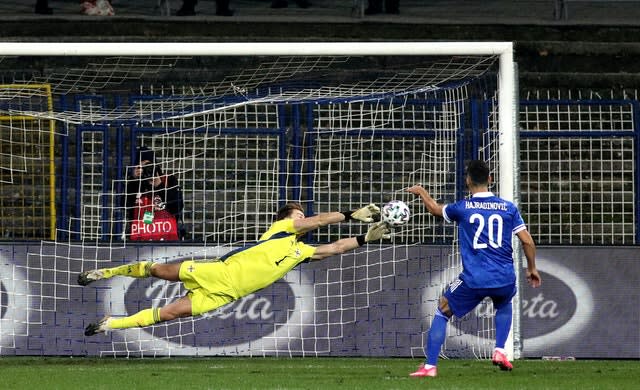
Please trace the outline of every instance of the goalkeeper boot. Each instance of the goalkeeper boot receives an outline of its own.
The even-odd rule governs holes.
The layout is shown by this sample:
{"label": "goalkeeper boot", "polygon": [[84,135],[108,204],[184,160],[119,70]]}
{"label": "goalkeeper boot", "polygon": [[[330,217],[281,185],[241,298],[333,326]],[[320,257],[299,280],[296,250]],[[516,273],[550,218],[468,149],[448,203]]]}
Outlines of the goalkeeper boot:
{"label": "goalkeeper boot", "polygon": [[79,274],[78,279],[78,284],[82,286],[85,286],[93,282],[104,278],[104,273],[100,270],[91,270],[89,271],[85,271]]}
{"label": "goalkeeper boot", "polygon": [[492,357],[492,361],[493,365],[495,365],[499,366],[501,370],[507,371],[511,371],[513,369],[513,365],[509,361],[506,355],[500,351],[496,350],[495,350]]}
{"label": "goalkeeper boot", "polygon": [[437,375],[437,367],[435,366],[430,366],[429,368],[425,368],[425,364],[423,363],[418,367],[420,368],[416,371],[410,374],[411,377],[436,377]]}
{"label": "goalkeeper boot", "polygon": [[112,329],[109,326],[109,322],[111,318],[107,316],[98,322],[89,324],[85,329],[85,333],[84,331],[85,336],[91,336],[95,335],[99,333],[104,333]]}

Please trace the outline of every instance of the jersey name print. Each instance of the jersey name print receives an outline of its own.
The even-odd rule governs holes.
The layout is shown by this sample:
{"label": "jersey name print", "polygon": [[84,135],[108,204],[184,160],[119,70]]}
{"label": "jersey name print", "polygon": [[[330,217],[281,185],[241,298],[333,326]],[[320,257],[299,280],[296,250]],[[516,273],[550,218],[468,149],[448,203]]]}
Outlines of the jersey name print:
{"label": "jersey name print", "polygon": [[497,202],[485,202],[471,201],[467,200],[465,203],[465,207],[469,209],[473,209],[494,210],[499,210],[506,211],[507,207],[506,203]]}

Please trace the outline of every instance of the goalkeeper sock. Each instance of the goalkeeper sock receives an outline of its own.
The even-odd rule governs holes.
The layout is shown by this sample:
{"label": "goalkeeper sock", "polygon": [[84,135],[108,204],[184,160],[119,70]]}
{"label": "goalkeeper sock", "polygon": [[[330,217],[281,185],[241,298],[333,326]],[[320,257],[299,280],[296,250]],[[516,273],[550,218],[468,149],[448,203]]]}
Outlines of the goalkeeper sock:
{"label": "goalkeeper sock", "polygon": [[437,309],[432,322],[428,335],[425,349],[427,356],[426,364],[433,366],[436,366],[440,351],[445,339],[446,333],[446,328],[449,318],[444,315],[439,309]]}
{"label": "goalkeeper sock", "polygon": [[137,327],[143,327],[155,324],[156,323],[161,322],[160,315],[160,308],[148,308],[150,309],[145,309],[133,315],[127,317],[121,318],[114,318],[110,319],[108,324],[109,328],[116,329],[123,329]]}
{"label": "goalkeeper sock", "polygon": [[107,268],[102,270],[104,278],[109,278],[115,276],[125,276],[137,278],[145,278],[150,276],[150,272],[151,268],[155,263],[148,261],[142,261],[144,262],[133,263],[111,268]]}

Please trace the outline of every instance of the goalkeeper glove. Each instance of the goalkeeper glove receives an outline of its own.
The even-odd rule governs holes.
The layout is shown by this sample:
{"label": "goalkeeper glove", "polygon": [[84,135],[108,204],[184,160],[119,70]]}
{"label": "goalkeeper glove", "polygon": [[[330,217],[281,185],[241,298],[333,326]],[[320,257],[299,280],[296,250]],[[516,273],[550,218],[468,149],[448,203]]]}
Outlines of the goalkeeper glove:
{"label": "goalkeeper glove", "polygon": [[342,212],[345,217],[345,221],[352,219],[358,220],[364,222],[374,222],[373,216],[380,214],[380,209],[374,204],[370,204],[354,211]]}
{"label": "goalkeeper glove", "polygon": [[364,242],[376,241],[382,239],[390,239],[391,237],[390,233],[391,233],[389,226],[384,222],[382,221],[372,225],[371,226],[364,237]]}

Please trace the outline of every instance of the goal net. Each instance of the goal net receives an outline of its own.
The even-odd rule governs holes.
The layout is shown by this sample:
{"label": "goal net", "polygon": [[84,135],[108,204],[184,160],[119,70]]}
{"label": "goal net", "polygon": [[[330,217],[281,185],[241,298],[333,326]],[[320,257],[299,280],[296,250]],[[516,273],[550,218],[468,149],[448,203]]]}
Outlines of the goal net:
{"label": "goal net", "polygon": [[[442,290],[461,270],[454,226],[428,215],[422,203],[406,192],[407,187],[421,182],[440,203],[466,197],[462,175],[466,160],[477,158],[489,161],[497,184],[492,190],[505,198],[517,201],[514,68],[511,43],[389,43],[77,44],[2,44],[0,68],[5,85],[0,86],[0,120],[3,128],[0,188],[4,210],[10,206],[11,193],[32,185],[33,203],[43,206],[37,211],[50,217],[30,223],[46,227],[18,237],[6,224],[7,238],[39,240],[26,246],[25,256],[6,257],[2,264],[2,309],[0,354],[79,354],[121,356],[225,355],[296,356],[422,356],[425,337]],[[214,258],[257,239],[271,224],[278,207],[289,201],[300,202],[307,215],[353,209],[372,202],[380,206],[395,198],[409,203],[413,215],[409,223],[395,230],[392,241],[368,244],[352,252],[297,267],[282,280],[217,311],[200,316],[85,338],[83,328],[105,315],[126,316],[145,308],[165,305],[186,292],[181,284],[149,279],[112,278],[82,288],[75,282],[80,271],[147,260],[163,263]],[[177,219],[180,241],[132,241],[131,206],[125,201],[140,147],[153,151],[158,168],[176,178],[184,206]],[[463,318],[452,321],[442,353],[448,357],[489,357],[494,343],[493,309],[489,302]],[[328,226],[305,236],[303,241],[317,245],[366,232],[367,224],[350,222]],[[514,319],[515,355],[519,346],[517,299]],[[41,179],[16,181],[37,169]],[[44,174],[43,163],[54,171]]]}

